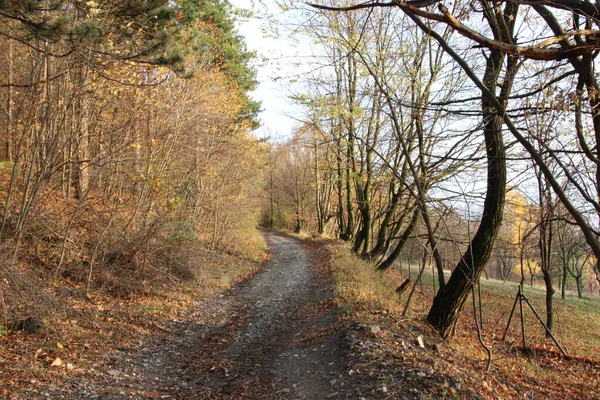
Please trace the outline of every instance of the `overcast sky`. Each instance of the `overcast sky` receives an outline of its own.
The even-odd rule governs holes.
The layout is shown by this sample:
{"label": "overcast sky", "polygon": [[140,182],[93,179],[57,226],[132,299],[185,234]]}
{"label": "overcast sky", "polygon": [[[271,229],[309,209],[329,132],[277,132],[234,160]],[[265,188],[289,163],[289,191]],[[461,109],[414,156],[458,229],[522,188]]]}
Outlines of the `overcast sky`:
{"label": "overcast sky", "polygon": [[[249,49],[256,52],[259,58],[256,65],[258,73],[259,87],[250,95],[256,100],[261,101],[263,111],[260,115],[262,126],[257,132],[257,136],[283,140],[290,137],[297,123],[297,119],[301,117],[301,110],[289,98],[293,93],[301,90],[299,84],[291,83],[295,75],[303,72],[303,67],[297,65],[302,58],[302,54],[306,54],[306,44],[291,39],[286,24],[291,23],[295,17],[291,12],[283,13],[279,10],[274,0],[264,0],[262,4],[255,4],[257,16],[247,20],[240,19],[238,23],[238,31],[246,38],[246,42]],[[229,0],[234,7],[251,10],[253,1],[249,0]],[[271,32],[274,27],[278,32],[278,39]],[[273,20],[278,20],[279,24],[274,25]],[[264,17],[265,13],[269,14],[268,18]]]}

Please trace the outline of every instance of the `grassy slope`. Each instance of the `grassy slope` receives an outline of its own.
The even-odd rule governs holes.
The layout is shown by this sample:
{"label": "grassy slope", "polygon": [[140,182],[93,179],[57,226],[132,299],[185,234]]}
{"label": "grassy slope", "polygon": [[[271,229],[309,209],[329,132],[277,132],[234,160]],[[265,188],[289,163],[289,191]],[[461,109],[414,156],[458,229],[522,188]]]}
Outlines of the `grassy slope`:
{"label": "grassy slope", "polygon": [[190,306],[197,302],[215,295],[229,288],[236,282],[258,270],[266,254],[266,244],[260,233],[256,232],[255,249],[250,259],[192,246],[185,249],[189,271],[194,278],[184,282],[172,280],[153,285],[153,293],[127,299],[112,297],[109,292],[97,291],[91,298],[84,295],[86,289],[68,281],[40,288],[53,293],[64,306],[61,312],[52,314],[45,320],[47,327],[38,333],[10,332],[0,335],[0,398],[11,398],[23,388],[42,391],[47,385],[59,384],[61,377],[68,375],[83,376],[93,370],[94,363],[109,352],[119,347],[136,345],[142,342],[144,337],[165,329],[162,325],[164,321],[183,318]]}
{"label": "grassy slope", "polygon": [[[431,303],[434,290],[431,273],[425,273],[422,288],[419,284],[406,318],[401,315],[408,293],[398,296],[394,291],[407,275],[407,271],[390,271],[380,274],[351,254],[346,246],[337,242],[327,241],[336,280],[337,303],[348,319],[360,322],[366,327],[351,362],[354,369],[377,379],[379,391],[374,391],[374,397],[463,398],[599,398],[600,376],[600,300],[569,298],[563,301],[557,296],[555,303],[556,322],[555,333],[559,341],[573,358],[569,360],[562,357],[551,341],[545,338],[543,329],[530,310],[526,310],[525,326],[530,351],[525,353],[521,349],[519,317],[512,322],[506,342],[501,340],[517,291],[517,284],[482,280],[483,316],[483,341],[492,348],[493,360],[490,371],[486,372],[487,356],[477,339],[471,301],[467,306],[455,338],[449,343],[443,342],[423,320]],[[541,315],[545,314],[543,289],[526,287],[525,292]],[[417,340],[420,335],[426,347],[420,348]],[[411,277],[416,278],[415,267]]]}

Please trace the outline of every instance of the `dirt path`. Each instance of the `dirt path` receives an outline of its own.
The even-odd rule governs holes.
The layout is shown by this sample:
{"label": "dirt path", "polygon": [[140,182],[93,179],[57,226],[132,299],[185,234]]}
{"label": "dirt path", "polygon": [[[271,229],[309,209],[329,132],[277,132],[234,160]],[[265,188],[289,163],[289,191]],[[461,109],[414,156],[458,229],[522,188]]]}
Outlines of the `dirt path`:
{"label": "dirt path", "polygon": [[332,300],[332,284],[328,273],[322,270],[318,262],[309,263],[309,257],[297,239],[271,233],[266,235],[271,247],[272,257],[263,271],[224,295],[196,307],[185,320],[168,322],[163,335],[143,338],[132,348],[125,348],[108,355],[87,374],[88,378],[69,381],[40,393],[40,398],[97,399],[213,399],[233,398],[290,399],[357,398],[348,381],[344,361],[344,336],[337,322]]}

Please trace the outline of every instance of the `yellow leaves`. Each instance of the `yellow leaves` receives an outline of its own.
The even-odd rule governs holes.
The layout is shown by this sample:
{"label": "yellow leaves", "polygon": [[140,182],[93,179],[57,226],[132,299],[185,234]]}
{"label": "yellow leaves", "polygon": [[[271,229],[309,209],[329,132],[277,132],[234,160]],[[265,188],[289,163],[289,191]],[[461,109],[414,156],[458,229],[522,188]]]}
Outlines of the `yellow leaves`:
{"label": "yellow leaves", "polygon": [[66,363],[66,364],[58,357],[54,359],[54,360],[51,364],[52,367],[66,367],[67,370],[72,370],[75,368],[73,364],[71,363]]}
{"label": "yellow leaves", "polygon": [[88,9],[91,15],[94,16],[98,14],[102,11],[99,7],[99,3],[95,1],[91,0],[85,3],[85,5]]}
{"label": "yellow leaves", "polygon": [[514,188],[507,193],[507,199],[505,209],[504,225],[511,233],[510,241],[514,244],[522,243],[529,230],[535,225],[535,216],[532,210],[532,206],[528,204],[527,200],[523,194]]}
{"label": "yellow leaves", "polygon": [[538,263],[534,260],[529,258],[525,258],[521,266],[521,262],[517,262],[513,268],[513,272],[518,275],[523,271],[529,271],[530,274],[535,275],[540,275],[542,272],[541,268]]}

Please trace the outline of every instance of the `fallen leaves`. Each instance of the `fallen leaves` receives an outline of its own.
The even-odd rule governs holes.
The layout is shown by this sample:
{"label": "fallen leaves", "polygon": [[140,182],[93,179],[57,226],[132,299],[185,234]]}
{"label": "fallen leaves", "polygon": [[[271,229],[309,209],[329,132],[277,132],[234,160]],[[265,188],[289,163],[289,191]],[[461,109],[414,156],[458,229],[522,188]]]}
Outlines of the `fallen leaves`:
{"label": "fallen leaves", "polygon": [[[597,388],[600,380],[600,347],[591,345],[593,341],[598,344],[597,326],[600,319],[589,313],[583,315],[580,311],[586,304],[573,301],[568,313],[560,313],[562,320],[557,322],[557,330],[563,344],[574,357],[566,359],[558,352],[553,344],[545,339],[537,321],[527,325],[529,352],[522,351],[518,337],[511,342],[501,340],[507,316],[502,313],[513,304],[514,297],[506,296],[504,287],[494,290],[489,288],[483,293],[484,311],[484,335],[487,343],[493,347],[494,362],[490,373],[485,372],[485,355],[477,339],[472,313],[465,312],[454,339],[445,343],[423,320],[432,299],[432,290],[416,291],[411,308],[414,318],[402,318],[396,309],[383,302],[358,296],[359,291],[355,291],[355,298],[337,298],[338,303],[346,303],[354,309],[364,311],[350,316],[354,325],[362,328],[353,333],[354,339],[350,345],[349,375],[359,370],[379,383],[374,389],[386,387],[390,398],[480,398],[485,399],[522,398],[525,393],[540,399],[561,398],[600,398]],[[343,253],[350,251],[338,243],[330,243],[331,253],[338,253],[332,260],[340,270],[336,278],[345,280],[338,284],[350,287],[356,284],[356,274],[344,272],[344,268],[361,269],[356,266],[352,267]],[[379,326],[384,334],[372,335],[372,326]],[[543,295],[533,300],[541,304],[535,308],[543,309]],[[373,293],[387,293],[387,288],[382,286]],[[565,308],[571,302],[559,303]],[[517,337],[514,330],[509,334]],[[345,296],[352,292],[344,291]],[[384,313],[382,308],[390,311]]]}

